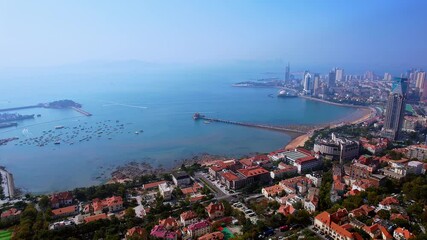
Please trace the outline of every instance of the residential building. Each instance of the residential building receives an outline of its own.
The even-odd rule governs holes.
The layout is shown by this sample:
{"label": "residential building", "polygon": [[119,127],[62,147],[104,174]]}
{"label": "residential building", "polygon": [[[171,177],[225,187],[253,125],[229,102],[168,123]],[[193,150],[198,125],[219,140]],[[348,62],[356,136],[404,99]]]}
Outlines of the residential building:
{"label": "residential building", "polygon": [[61,208],[55,209],[52,210],[52,217],[54,218],[58,218],[72,216],[77,215],[78,213],[79,208],[78,205],[74,205],[70,206]]}
{"label": "residential building", "polygon": [[168,230],[164,227],[160,225],[155,225],[151,231],[149,235],[155,238],[169,240],[177,240],[177,233],[174,231],[170,231]]}
{"label": "residential building", "polygon": [[319,214],[315,217],[314,224],[315,228],[319,229],[319,231],[325,234],[335,240],[352,240],[356,239],[355,233],[349,232],[346,227],[343,227],[343,224],[348,220],[347,215],[348,213],[346,209],[338,209],[338,211],[332,214],[330,214],[326,211]]}
{"label": "residential building", "polygon": [[278,184],[276,185],[274,185],[262,188],[262,190],[261,191],[264,196],[264,197],[269,198],[267,199],[273,198],[282,194],[283,192],[284,194],[284,189]]}
{"label": "residential building", "polygon": [[170,230],[177,230],[179,226],[178,222],[175,218],[170,216],[170,217],[163,219],[159,220],[159,225],[163,226],[165,229]]}
{"label": "residential building", "polygon": [[316,139],[313,149],[315,153],[319,153],[323,156],[331,159],[340,160],[341,163],[352,160],[359,156],[359,142],[342,137],[338,137],[338,134],[332,133],[330,138],[320,139]]}
{"label": "residential building", "polygon": [[1,219],[2,221],[7,220],[15,220],[19,219],[20,214],[21,216],[22,211],[15,208],[11,208],[1,213]]}
{"label": "residential building", "polygon": [[171,174],[172,178],[173,181],[176,186],[186,186],[191,184],[191,180],[190,176],[186,173],[181,171],[177,172],[175,172]]}
{"label": "residential building", "polygon": [[144,237],[146,234],[146,230],[142,228],[137,226],[138,227],[132,227],[132,228],[127,230],[125,239],[130,239],[134,237]]}
{"label": "residential building", "polygon": [[180,214],[180,221],[182,226],[184,226],[184,227],[195,223],[198,222],[197,214],[193,211],[189,210],[191,211],[182,212],[184,213]]}
{"label": "residential building", "polygon": [[286,176],[290,176],[295,174],[298,172],[298,168],[297,167],[285,164],[283,164],[287,166],[285,167],[284,168],[282,164],[282,168],[278,167],[280,168],[276,170],[270,172],[270,177],[273,179],[281,179],[285,177]]}
{"label": "residential building", "polygon": [[68,206],[72,204],[73,202],[73,196],[71,192],[58,192],[60,193],[55,193],[50,196],[50,201],[52,209]]}
{"label": "residential building", "polygon": [[383,135],[395,141],[398,138],[402,128],[406,102],[407,82],[407,78],[394,78],[391,92],[389,95],[386,107],[385,119],[384,124],[383,131]]}
{"label": "residential building", "polygon": [[158,186],[160,194],[163,198],[163,199],[167,201],[170,200],[171,200],[172,196],[172,191],[173,191],[171,187],[170,187],[168,183],[163,183],[159,185]]}
{"label": "residential building", "polygon": [[404,228],[399,227],[394,230],[393,237],[398,240],[407,240],[415,237],[415,235],[413,234],[408,230]]}
{"label": "residential building", "polygon": [[285,216],[287,216],[294,213],[296,210],[293,206],[289,204],[284,204],[286,205],[280,205],[280,206],[277,212]]}
{"label": "residential building", "polygon": [[392,206],[395,206],[399,204],[399,202],[395,197],[389,196],[385,198],[378,204],[379,209],[390,210],[391,210]]}
{"label": "residential building", "polygon": [[107,219],[108,218],[107,214],[103,213],[101,213],[99,214],[91,215],[84,218],[84,222],[87,223],[96,221],[104,219]]}
{"label": "residential building", "polygon": [[371,226],[365,226],[361,229],[366,233],[373,239],[374,239],[393,240],[393,236],[389,233],[385,227],[379,224],[374,224]]}
{"label": "residential building", "polygon": [[419,144],[421,145],[411,145],[407,147],[406,157],[409,159],[411,159],[415,158],[421,161],[427,159],[427,145]]}
{"label": "residential building", "polygon": [[215,232],[209,233],[202,236],[197,239],[199,240],[223,240],[224,238],[224,234],[221,232],[217,231]]}
{"label": "residential building", "polygon": [[121,196],[115,196],[101,200],[97,198],[93,200],[91,204],[87,204],[84,208],[83,212],[87,214],[88,213],[92,213],[99,214],[103,212],[111,212],[111,213],[120,211],[124,209],[123,204],[123,200]]}
{"label": "residential building", "polygon": [[192,224],[187,227],[187,233],[191,238],[196,239],[199,237],[204,235],[210,233],[211,229],[211,225],[209,221],[205,220],[203,220],[203,221]]}
{"label": "residential building", "polygon": [[225,209],[223,204],[221,203],[213,203],[211,202],[206,208],[206,212],[207,212],[210,219],[214,219],[219,218],[224,216]]}

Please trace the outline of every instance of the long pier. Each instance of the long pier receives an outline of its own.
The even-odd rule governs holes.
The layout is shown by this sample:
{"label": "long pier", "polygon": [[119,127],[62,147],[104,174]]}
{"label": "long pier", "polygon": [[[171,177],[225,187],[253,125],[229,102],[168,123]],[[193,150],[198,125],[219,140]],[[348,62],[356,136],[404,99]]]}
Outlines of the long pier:
{"label": "long pier", "polygon": [[211,118],[201,115],[195,115],[194,118],[195,120],[199,120],[199,119],[212,122],[217,122],[235,125],[264,129],[271,130],[275,131],[288,132],[299,134],[305,134],[311,129],[299,129],[296,127],[283,127],[270,125],[258,124],[241,122],[226,120],[221,119]]}
{"label": "long pier", "polygon": [[92,114],[80,108],[73,107],[71,108],[78,112],[86,116],[92,116]]}

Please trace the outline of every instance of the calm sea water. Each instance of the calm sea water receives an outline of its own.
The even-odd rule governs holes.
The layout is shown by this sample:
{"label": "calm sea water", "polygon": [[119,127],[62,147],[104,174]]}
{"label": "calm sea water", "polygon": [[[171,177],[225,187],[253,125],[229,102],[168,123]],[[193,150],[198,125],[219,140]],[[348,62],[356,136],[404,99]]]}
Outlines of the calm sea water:
{"label": "calm sea water", "polygon": [[[71,99],[83,104],[83,108],[92,113],[93,117],[86,117],[72,110],[31,109],[18,112],[22,114],[42,114],[40,118],[24,121],[15,129],[0,129],[0,138],[17,136],[21,139],[0,147],[0,165],[4,166],[14,174],[16,186],[34,192],[45,192],[62,190],[102,183],[108,176],[108,171],[119,165],[132,161],[144,161],[156,166],[173,166],[177,160],[201,153],[206,153],[233,156],[240,156],[254,152],[268,152],[284,146],[290,141],[290,137],[282,133],[216,123],[207,124],[193,121],[192,116],[194,112],[200,112],[212,117],[241,121],[274,124],[313,124],[329,122],[348,116],[355,109],[330,105],[298,98],[281,99],[269,97],[269,94],[277,95],[277,89],[252,89],[231,87],[231,83],[260,77],[260,74],[252,70],[221,71],[217,70],[157,70],[148,72],[138,71],[105,73],[101,72],[75,73],[68,71],[6,74],[0,77],[3,86],[0,101],[1,108],[25,105],[61,99]],[[73,131],[78,131],[71,144],[63,142],[58,146],[52,142],[42,147],[31,145],[20,145],[19,141],[50,134],[60,135],[59,139],[71,138]],[[91,140],[79,142],[86,135],[92,135]],[[54,130],[57,125],[62,125],[68,129]],[[123,129],[112,130],[119,124],[123,124]],[[107,172],[101,179],[97,178],[103,172]],[[145,131],[139,135],[134,133],[141,130]],[[89,129],[95,133],[85,133]]]}

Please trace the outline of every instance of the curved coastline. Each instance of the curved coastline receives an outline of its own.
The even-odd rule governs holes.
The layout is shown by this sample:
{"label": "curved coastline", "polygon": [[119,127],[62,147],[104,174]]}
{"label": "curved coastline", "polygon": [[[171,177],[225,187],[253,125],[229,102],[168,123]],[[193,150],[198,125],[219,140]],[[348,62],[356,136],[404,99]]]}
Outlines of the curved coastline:
{"label": "curved coastline", "polygon": [[[344,124],[358,124],[368,120],[375,116],[376,110],[371,107],[337,103],[321,99],[303,96],[298,97],[304,98],[308,100],[317,101],[333,105],[341,106],[346,107],[351,107],[357,109],[356,111],[364,111],[360,114],[352,114],[342,119],[338,122],[333,122],[329,123],[329,128],[335,128]],[[297,137],[291,140],[285,147],[285,149],[292,149],[304,146],[305,142],[309,140],[309,138],[313,135],[314,131],[319,130],[325,128],[325,125],[314,129],[307,133]]]}

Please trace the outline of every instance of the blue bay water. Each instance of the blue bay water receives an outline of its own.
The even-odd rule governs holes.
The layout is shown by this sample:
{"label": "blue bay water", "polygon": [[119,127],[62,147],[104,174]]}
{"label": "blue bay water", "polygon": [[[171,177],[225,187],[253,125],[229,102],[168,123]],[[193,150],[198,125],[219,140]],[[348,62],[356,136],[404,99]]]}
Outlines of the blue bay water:
{"label": "blue bay water", "polygon": [[[57,191],[98,184],[108,178],[108,172],[120,165],[133,161],[147,162],[155,166],[172,167],[178,160],[202,153],[208,153],[236,157],[255,152],[268,152],[283,147],[292,139],[283,133],[217,123],[205,124],[201,121],[193,122],[192,115],[197,111],[212,117],[240,121],[280,125],[293,124],[317,124],[338,120],[352,113],[354,109],[296,98],[280,99],[268,96],[277,94],[278,89],[260,88],[256,89],[231,87],[232,83],[259,77],[259,73],[249,70],[245,71],[193,70],[157,70],[148,72],[143,71],[110,73],[95,72],[85,73],[60,72],[28,74],[9,74],[0,77],[3,86],[0,98],[0,108],[28,105],[62,99],[71,99],[82,104],[84,109],[92,113],[92,117],[86,117],[72,110],[32,109],[18,111],[22,114],[42,114],[40,118],[24,121],[15,129],[0,129],[0,138],[17,136],[21,141],[33,137],[40,137],[51,129],[54,134],[62,133],[61,137],[70,136],[74,126],[79,129],[82,127],[96,129],[105,126],[114,127],[119,124],[123,124],[125,128],[100,137],[93,133],[90,141],[79,142],[84,132],[76,137],[73,145],[62,143],[58,145],[50,143],[42,147],[31,145],[21,145],[16,141],[0,147],[0,165],[4,166],[14,174],[16,186],[34,192]],[[54,130],[57,125],[62,125],[68,129]],[[139,135],[134,133],[141,130],[145,131]],[[101,179],[96,177],[105,172]]]}

